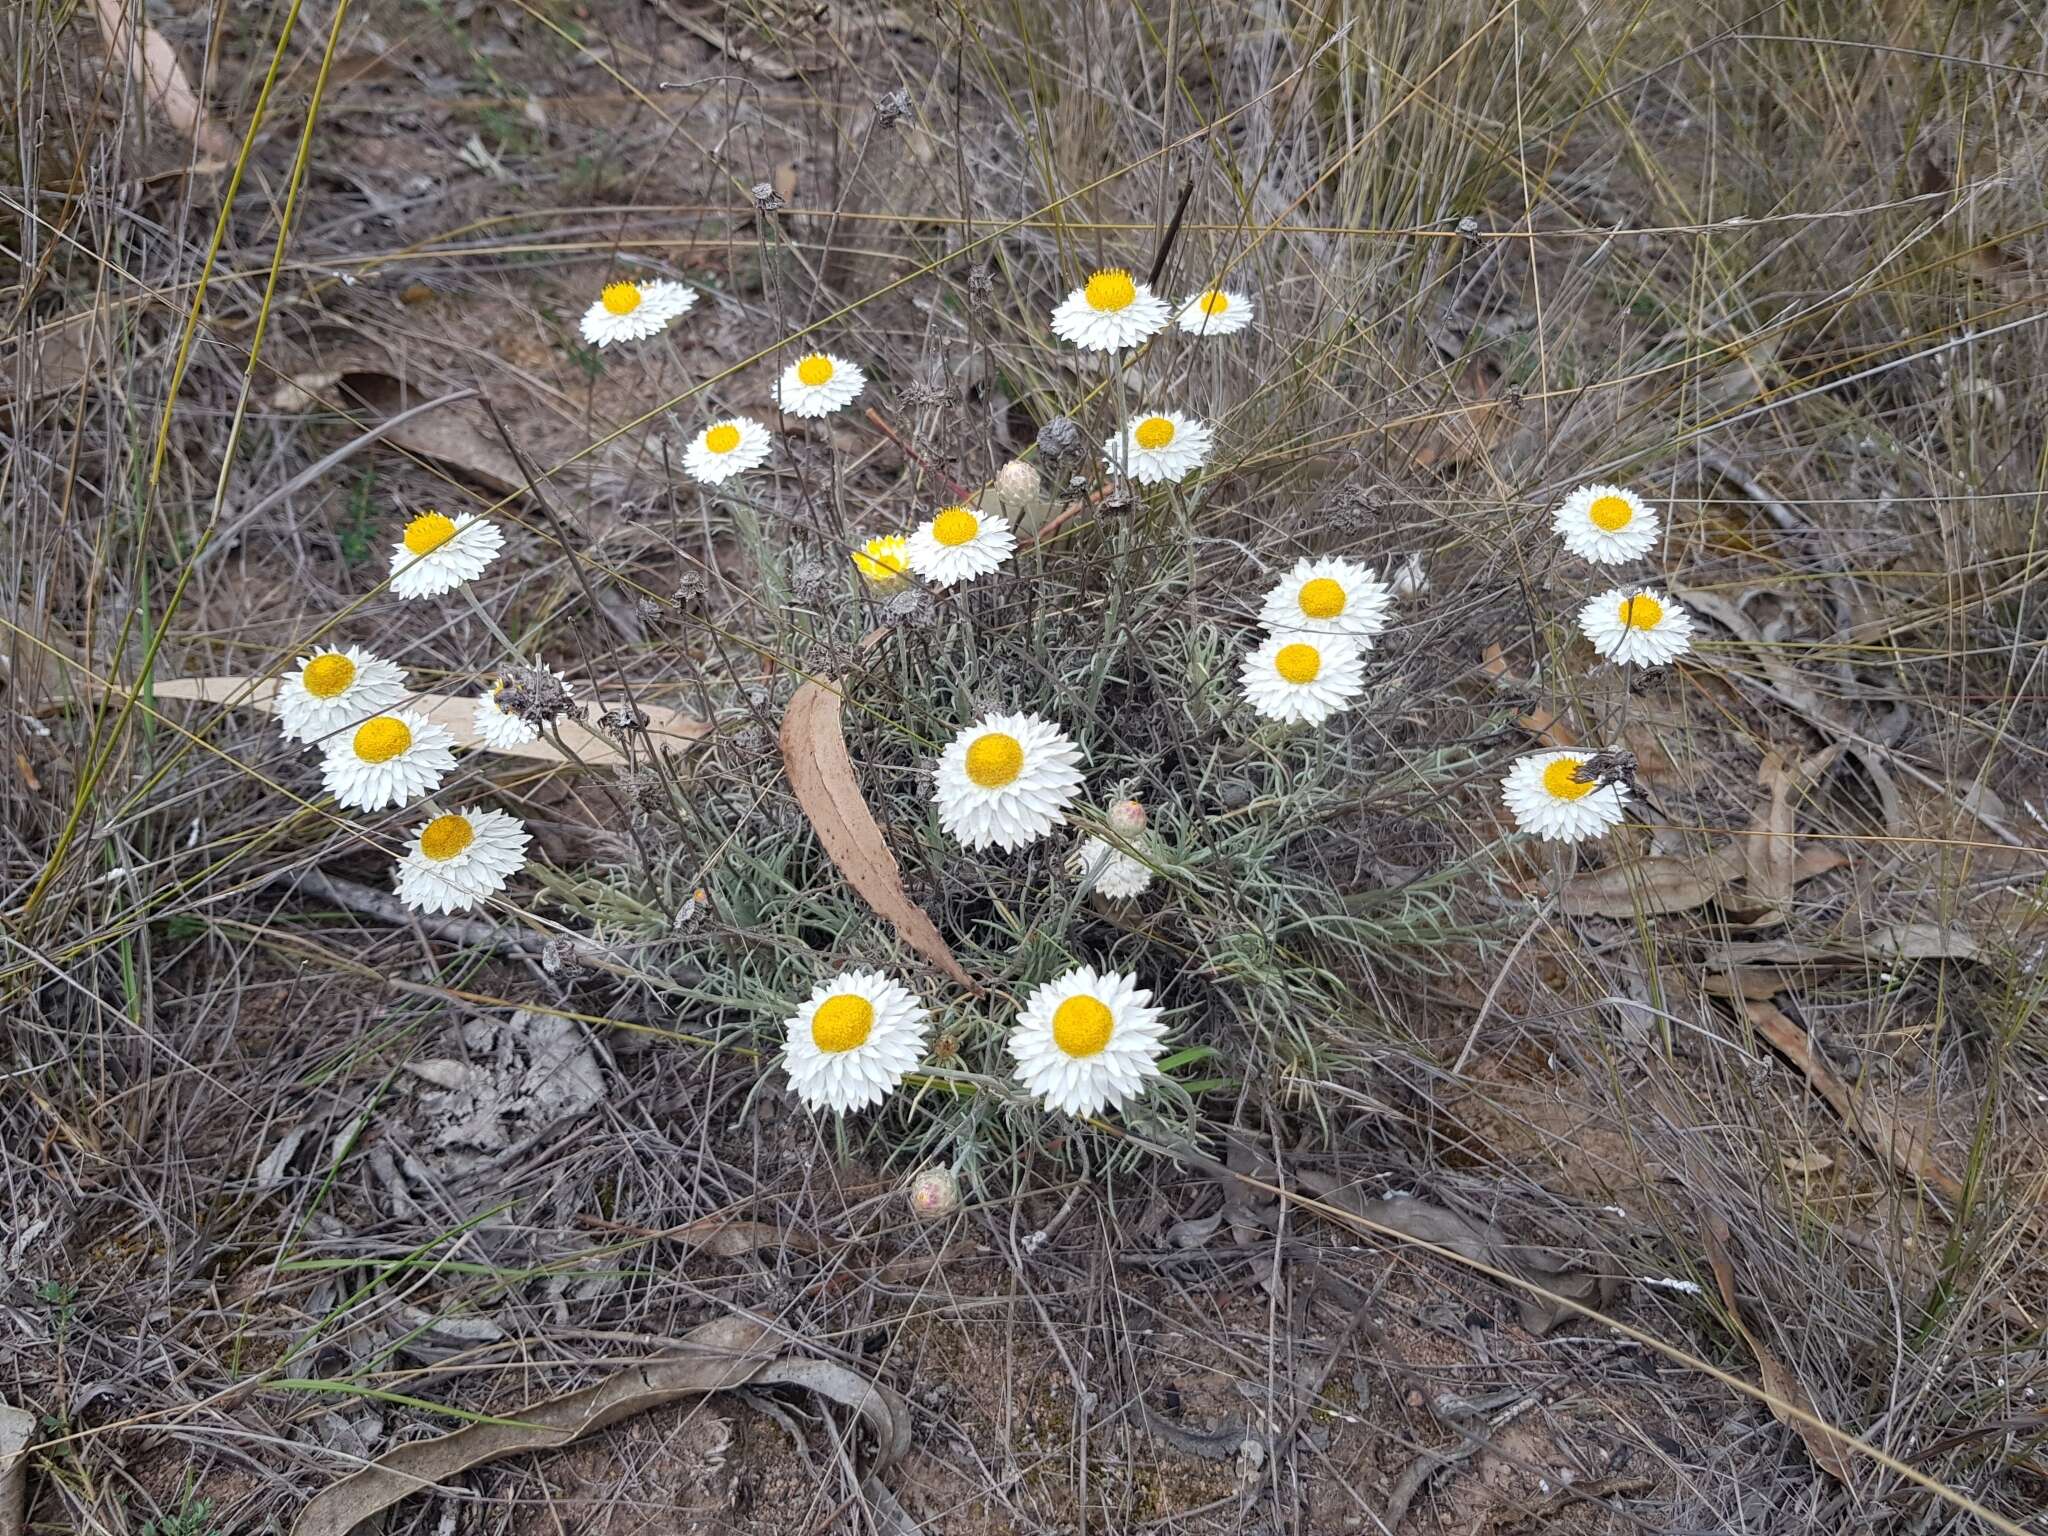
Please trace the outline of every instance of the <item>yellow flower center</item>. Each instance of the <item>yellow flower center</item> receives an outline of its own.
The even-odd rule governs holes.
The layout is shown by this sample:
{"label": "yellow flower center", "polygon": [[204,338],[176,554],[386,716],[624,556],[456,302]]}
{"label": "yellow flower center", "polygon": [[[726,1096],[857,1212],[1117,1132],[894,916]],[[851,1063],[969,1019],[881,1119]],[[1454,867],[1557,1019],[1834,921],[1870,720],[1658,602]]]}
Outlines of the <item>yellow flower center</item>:
{"label": "yellow flower center", "polygon": [[1175,430],[1173,423],[1168,419],[1156,416],[1143,419],[1136,427],[1133,436],[1138,447],[1150,451],[1155,451],[1168,445],[1174,440]]}
{"label": "yellow flower center", "polygon": [[621,281],[609,284],[601,291],[601,304],[608,313],[615,316],[623,316],[635,311],[641,302],[642,296],[639,288],[635,283]]}
{"label": "yellow flower center", "polygon": [[903,576],[907,569],[907,540],[899,535],[875,537],[851,557],[859,573],[873,581],[891,581]]}
{"label": "yellow flower center", "polygon": [[966,507],[953,506],[941,510],[933,519],[932,536],[940,544],[949,547],[956,547],[972,541],[979,532],[979,518]]}
{"label": "yellow flower center", "polygon": [[1661,603],[1647,594],[1639,593],[1622,599],[1619,608],[1619,620],[1624,627],[1645,630],[1655,630],[1661,623],[1664,613]]}
{"label": "yellow flower center", "polygon": [[455,536],[457,530],[453,520],[438,511],[429,511],[414,518],[406,526],[403,537],[406,548],[415,556],[425,556],[435,551]]}
{"label": "yellow flower center", "polygon": [[814,1012],[811,1028],[813,1043],[822,1052],[835,1054],[853,1050],[865,1043],[871,1032],[875,1016],[874,1006],[866,999],[854,994],[841,993],[828,998]]}
{"label": "yellow flower center", "polygon": [[1322,665],[1320,653],[1314,646],[1302,643],[1294,643],[1282,647],[1275,656],[1275,669],[1282,678],[1295,685],[1306,685],[1316,680],[1320,673]]}
{"label": "yellow flower center", "polygon": [[1343,614],[1348,598],[1341,584],[1330,578],[1318,577],[1305,583],[1299,594],[1299,607],[1306,617],[1319,620],[1327,620]]}
{"label": "yellow flower center", "polygon": [[1545,790],[1554,798],[1569,801],[1584,797],[1597,787],[1594,782],[1579,780],[1576,776],[1582,760],[1574,757],[1561,757],[1548,764],[1543,771],[1542,779]]}
{"label": "yellow flower center", "polygon": [[1128,307],[1135,301],[1136,289],[1131,273],[1125,268],[1098,270],[1089,279],[1084,290],[1085,301],[1091,309],[1100,312],[1118,312]]}
{"label": "yellow flower center", "polygon": [[404,721],[392,716],[378,716],[360,726],[353,737],[353,751],[360,761],[375,764],[386,763],[407,752],[412,744],[412,734]]}
{"label": "yellow flower center", "polygon": [[356,664],[342,653],[326,653],[313,658],[303,670],[302,683],[307,693],[318,699],[331,700],[345,692],[354,682],[357,672]]}
{"label": "yellow flower center", "polygon": [[419,846],[423,856],[436,861],[445,861],[461,853],[475,840],[474,827],[466,817],[458,814],[445,814],[432,819],[421,832]]}
{"label": "yellow flower center", "polygon": [[1054,1042],[1066,1055],[1076,1058],[1091,1057],[1100,1053],[1108,1044],[1113,1030],[1113,1016],[1106,1006],[1091,996],[1074,996],[1061,1003],[1054,1013],[1052,1027]]}
{"label": "yellow flower center", "polygon": [[833,378],[835,370],[831,360],[822,354],[811,354],[801,359],[796,365],[796,375],[800,382],[806,386],[814,388],[826,384]]}
{"label": "yellow flower center", "polygon": [[1588,512],[1589,519],[1595,526],[1609,533],[1617,532],[1629,525],[1634,515],[1628,501],[1618,495],[1606,495],[1596,498],[1592,503]]}
{"label": "yellow flower center", "polygon": [[707,430],[703,438],[704,447],[711,453],[722,455],[735,450],[741,441],[741,433],[737,426],[729,422],[715,425]]}
{"label": "yellow flower center", "polygon": [[987,790],[999,789],[1013,783],[1022,771],[1024,754],[1021,744],[1015,737],[1001,732],[988,732],[970,744],[965,757],[965,771],[972,782]]}
{"label": "yellow flower center", "polygon": [[1220,315],[1228,310],[1230,302],[1228,296],[1221,291],[1213,290],[1202,295],[1197,303],[1204,314],[1210,316]]}

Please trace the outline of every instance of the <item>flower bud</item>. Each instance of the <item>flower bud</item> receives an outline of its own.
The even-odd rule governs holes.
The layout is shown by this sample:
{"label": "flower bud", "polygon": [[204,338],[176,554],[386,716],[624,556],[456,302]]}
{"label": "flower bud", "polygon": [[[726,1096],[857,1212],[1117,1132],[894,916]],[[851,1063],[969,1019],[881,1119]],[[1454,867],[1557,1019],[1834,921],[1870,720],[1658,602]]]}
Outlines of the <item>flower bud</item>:
{"label": "flower bud", "polygon": [[1128,838],[1144,830],[1147,824],[1147,814],[1142,804],[1133,798],[1115,802],[1109,809],[1106,819],[1113,830]]}
{"label": "flower bud", "polygon": [[960,1202],[959,1180],[949,1169],[931,1168],[922,1171],[912,1178],[907,1187],[907,1200],[914,1214],[927,1221],[942,1219],[957,1210]]}

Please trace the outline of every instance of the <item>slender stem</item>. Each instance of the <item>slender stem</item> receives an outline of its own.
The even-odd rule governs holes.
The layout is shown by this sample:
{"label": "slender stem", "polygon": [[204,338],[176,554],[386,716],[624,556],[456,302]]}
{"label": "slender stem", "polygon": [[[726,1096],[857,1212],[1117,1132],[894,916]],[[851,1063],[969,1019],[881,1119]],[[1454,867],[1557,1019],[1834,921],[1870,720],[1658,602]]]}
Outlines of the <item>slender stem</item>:
{"label": "slender stem", "polygon": [[512,662],[519,663],[521,659],[519,647],[506,633],[478,599],[470,583],[464,581],[459,589],[485,627],[499,642]]}

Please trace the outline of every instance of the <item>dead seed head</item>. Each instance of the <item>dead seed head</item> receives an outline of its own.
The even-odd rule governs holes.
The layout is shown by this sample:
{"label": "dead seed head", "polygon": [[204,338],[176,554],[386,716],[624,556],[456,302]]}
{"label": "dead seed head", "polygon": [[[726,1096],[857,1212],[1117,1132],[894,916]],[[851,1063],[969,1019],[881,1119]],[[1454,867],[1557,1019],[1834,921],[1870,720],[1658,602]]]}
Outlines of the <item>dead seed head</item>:
{"label": "dead seed head", "polygon": [[516,717],[535,729],[543,729],[562,717],[580,719],[583,713],[566,686],[554,673],[543,667],[513,666],[502,672],[496,699],[500,711]]}
{"label": "dead seed head", "polygon": [[889,128],[907,119],[913,114],[913,105],[908,89],[899,88],[883,95],[876,100],[874,109],[875,115],[874,124],[876,128]]}
{"label": "dead seed head", "polygon": [[787,201],[771,182],[760,182],[751,188],[751,197],[758,212],[769,215],[780,210],[787,206]]}

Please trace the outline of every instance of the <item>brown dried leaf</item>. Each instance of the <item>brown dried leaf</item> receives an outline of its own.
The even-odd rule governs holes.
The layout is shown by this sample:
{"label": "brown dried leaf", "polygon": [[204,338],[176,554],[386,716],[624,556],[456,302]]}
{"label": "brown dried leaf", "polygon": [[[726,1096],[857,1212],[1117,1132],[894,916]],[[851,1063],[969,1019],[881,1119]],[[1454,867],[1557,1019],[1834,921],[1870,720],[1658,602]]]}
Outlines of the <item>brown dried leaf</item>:
{"label": "brown dried leaf", "polygon": [[732,1219],[713,1214],[688,1224],[675,1235],[696,1246],[698,1251],[718,1257],[736,1257],[760,1250],[781,1248],[804,1253],[816,1253],[819,1245],[814,1237],[798,1228],[785,1230],[764,1222]]}
{"label": "brown dried leaf", "polygon": [[[1602,1302],[1606,1288],[1599,1274],[1569,1267],[1560,1257],[1532,1245],[1515,1243],[1495,1226],[1410,1196],[1364,1199],[1357,1188],[1329,1175],[1303,1168],[1293,1170],[1298,1183],[1328,1204],[1357,1217],[1367,1228],[1386,1230],[1463,1255],[1468,1259],[1517,1274],[1556,1296],[1590,1307]],[[1516,1293],[1523,1326],[1533,1333],[1545,1333],[1577,1313],[1560,1302],[1527,1293]]]}
{"label": "brown dried leaf", "polygon": [[[376,419],[392,416],[422,402],[418,388],[410,389],[382,363],[382,353],[373,347],[343,347],[319,364],[294,371],[272,389],[268,402],[272,410],[305,412],[342,408]],[[397,424],[383,434],[383,440],[407,452],[445,464],[494,491],[509,492],[524,489],[526,481],[516,462],[491,432],[481,408],[471,402],[452,403]]]}
{"label": "brown dried leaf", "polygon": [[1725,1220],[1717,1213],[1710,1213],[1701,1228],[1709,1264],[1733,1325],[1758,1361],[1763,1387],[1772,1399],[1769,1405],[1774,1416],[1798,1435],[1816,1464],[1839,1481],[1849,1484],[1848,1465],[1843,1446],[1819,1427],[1785,1411],[1785,1404],[1817,1419],[1819,1415],[1803,1384],[1756,1338],[1742,1318],[1735,1287],[1733,1266],[1726,1249],[1730,1234]]}
{"label": "brown dried leaf", "polygon": [[1960,1204],[1964,1196],[1963,1184],[1938,1164],[1923,1135],[1834,1073],[1802,1027],[1769,1001],[1747,1001],[1744,1006],[1750,1020],[1771,1045],[1800,1069],[1846,1124],[1875,1153],[1952,1204]]}
{"label": "brown dried leaf", "polygon": [[[488,747],[478,736],[472,723],[476,696],[410,695],[399,707],[422,714],[450,732],[458,746],[474,751],[498,751],[507,755],[552,763],[571,762],[546,735],[530,743],[500,748]],[[205,676],[169,679],[155,683],[153,693],[160,700],[192,700],[274,712],[277,680],[246,676]],[[680,748],[704,735],[704,724],[675,710],[642,701],[637,706],[648,719],[648,733],[657,745]],[[557,722],[563,739],[582,763],[592,765],[614,764],[627,760],[614,742],[584,724],[566,719]]]}
{"label": "brown dried leaf", "polygon": [[149,103],[161,111],[170,124],[191,139],[201,156],[211,160],[230,160],[235,146],[213,122],[182,67],[174,48],[154,27],[142,26],[138,40],[128,0],[94,0],[96,16],[110,57],[122,63],[136,79]]}
{"label": "brown dried leaf", "polygon": [[1749,834],[1741,839],[1747,892],[1764,911],[1752,922],[1779,923],[1787,916],[1798,876],[1799,855],[1795,839],[1795,798],[1811,786],[1844,750],[1839,742],[1793,765],[1775,751],[1766,751],[1757,777],[1767,796],[1752,821]]}
{"label": "brown dried leaf", "polygon": [[325,1489],[307,1504],[292,1527],[292,1536],[346,1536],[365,1521],[412,1495],[432,1489],[474,1467],[526,1452],[559,1448],[624,1419],[671,1402],[743,1386],[793,1385],[832,1399],[861,1414],[877,1442],[876,1473],[907,1451],[911,1431],[907,1407],[894,1391],[831,1362],[773,1354],[774,1336],[765,1326],[745,1318],[723,1318],[697,1328],[684,1338],[682,1354],[630,1366],[583,1390],[514,1409],[503,1418],[474,1423],[442,1437],[401,1443],[367,1466]]}
{"label": "brown dried leaf", "polygon": [[790,701],[780,731],[781,749],[790,786],[825,850],[852,888],[892,925],[909,946],[963,986],[975,986],[929,917],[904,891],[899,866],[863,798],[842,731],[840,685],[816,680],[802,684]]}
{"label": "brown dried leaf", "polygon": [[1741,854],[1727,847],[1708,857],[1653,856],[1611,865],[1596,871],[1582,872],[1569,878],[1560,892],[1560,907],[1567,915],[1624,918],[1691,911],[1713,900],[1742,872]]}

